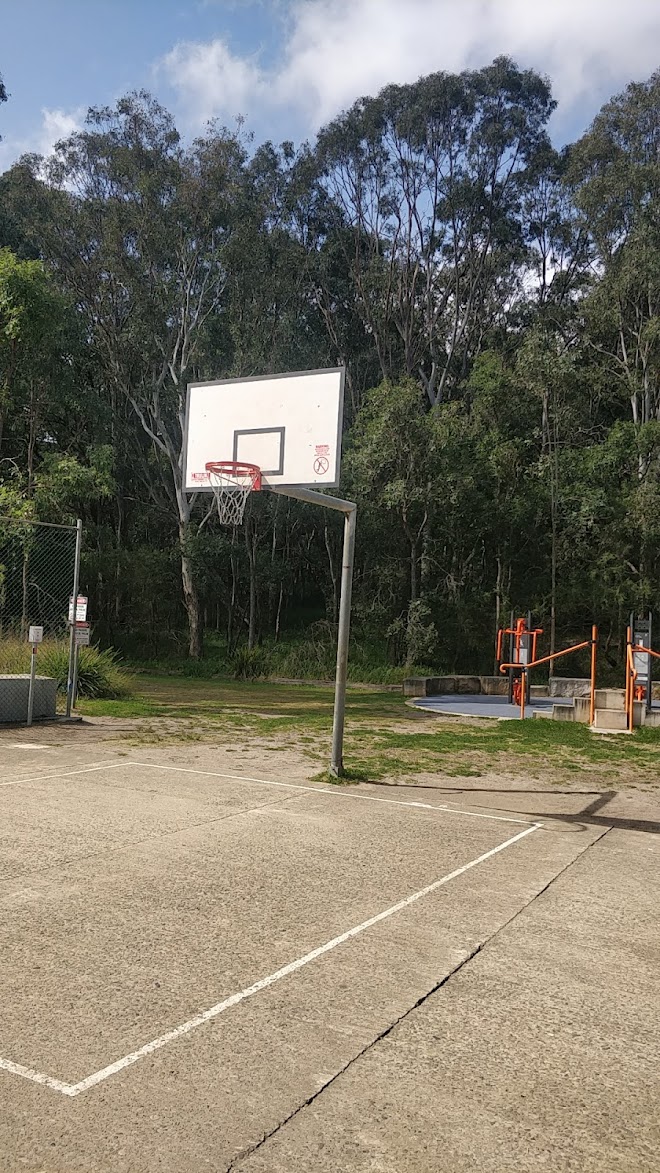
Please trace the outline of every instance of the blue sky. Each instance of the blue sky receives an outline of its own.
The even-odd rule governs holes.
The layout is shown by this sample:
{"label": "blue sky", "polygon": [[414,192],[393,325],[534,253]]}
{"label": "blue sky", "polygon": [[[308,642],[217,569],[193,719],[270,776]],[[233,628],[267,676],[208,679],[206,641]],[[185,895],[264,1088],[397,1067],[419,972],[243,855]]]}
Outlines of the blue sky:
{"label": "blue sky", "polygon": [[549,75],[560,105],[552,126],[555,141],[564,142],[584,130],[604,100],[633,80],[644,80],[660,63],[660,4],[655,0],[0,0],[0,70],[11,98],[0,109],[0,168],[6,167],[24,150],[48,151],[53,141],[80,124],[87,106],[110,103],[131,88],[148,88],[172,111],[181,130],[188,135],[201,130],[210,116],[232,125],[237,115],[244,115],[255,136],[300,141],[361,94],[374,93],[389,81],[405,82],[436,69],[478,68],[502,52]]}

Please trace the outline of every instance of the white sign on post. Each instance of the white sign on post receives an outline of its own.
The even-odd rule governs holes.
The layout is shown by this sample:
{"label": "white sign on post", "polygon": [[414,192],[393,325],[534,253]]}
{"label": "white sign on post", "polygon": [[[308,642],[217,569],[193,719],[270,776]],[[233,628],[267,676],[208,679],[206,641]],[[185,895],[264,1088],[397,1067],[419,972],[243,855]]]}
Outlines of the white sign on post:
{"label": "white sign on post", "polygon": [[85,646],[89,646],[90,642],[90,624],[85,622],[83,623],[78,622],[75,627],[75,642],[77,647]]}
{"label": "white sign on post", "polygon": [[77,596],[74,618],[74,612],[73,597],[69,597],[69,610],[68,619],[69,623],[74,623],[85,622],[87,618],[87,614],[88,598],[81,595]]}
{"label": "white sign on post", "polygon": [[43,626],[30,626],[29,631],[28,642],[33,645],[40,644],[43,640]]}

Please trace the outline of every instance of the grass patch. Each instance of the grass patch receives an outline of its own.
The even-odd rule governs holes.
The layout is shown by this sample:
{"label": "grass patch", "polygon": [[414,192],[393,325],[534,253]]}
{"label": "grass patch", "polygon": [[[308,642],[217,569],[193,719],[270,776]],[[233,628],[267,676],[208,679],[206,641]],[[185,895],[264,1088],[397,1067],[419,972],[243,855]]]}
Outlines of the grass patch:
{"label": "grass patch", "polygon": [[[476,778],[499,772],[544,778],[552,771],[573,774],[585,772],[609,780],[613,774],[639,775],[644,782],[660,774],[660,730],[642,729],[633,737],[593,736],[584,725],[547,721],[484,721],[468,724],[422,715],[404,704],[400,694],[348,688],[347,696],[345,758],[347,769],[344,781],[349,783],[393,777],[405,779],[424,772],[457,778]],[[168,719],[135,734],[153,740],[193,740],[203,736],[224,737],[238,749],[257,736],[264,747],[282,750],[294,748],[321,768],[328,759],[334,700],[333,688],[257,681],[210,680],[143,676],[135,678],[135,696],[129,700],[82,700],[78,710],[85,715],[143,719]],[[336,784],[338,780],[323,771],[316,778]]]}

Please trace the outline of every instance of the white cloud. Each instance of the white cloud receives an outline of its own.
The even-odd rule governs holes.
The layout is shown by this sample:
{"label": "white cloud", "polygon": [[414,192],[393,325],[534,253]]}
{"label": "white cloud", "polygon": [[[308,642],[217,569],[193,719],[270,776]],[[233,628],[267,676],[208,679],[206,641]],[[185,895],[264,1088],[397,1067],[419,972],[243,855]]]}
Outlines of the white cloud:
{"label": "white cloud", "polygon": [[34,153],[45,156],[51,154],[55,143],[81,128],[86,111],[81,107],[68,112],[61,109],[41,108],[42,123],[31,136],[22,139],[9,137],[3,139],[0,143],[0,173],[8,168],[23,154]]}
{"label": "white cloud", "polygon": [[49,155],[58,141],[66,138],[77,130],[81,129],[86,112],[85,108],[79,108],[69,113],[60,109],[52,109],[42,108],[42,123],[35,148],[38,153],[45,156]]}
{"label": "white cloud", "polygon": [[219,114],[231,118],[253,111],[256,103],[263,101],[266,78],[255,59],[235,57],[222,40],[215,40],[209,43],[180,43],[161,61],[161,67],[182,96],[192,122],[202,124]]}
{"label": "white cloud", "polygon": [[373,94],[389,82],[406,82],[438,69],[456,70],[484,65],[503,52],[551,77],[562,123],[576,118],[585,124],[605,98],[634,79],[641,80],[657,68],[660,37],[660,6],[651,0],[291,0],[284,25],[285,39],[277,64],[264,67],[257,57],[236,56],[221,38],[205,43],[180,43],[159,65],[178,94],[189,122],[198,126],[215,116],[229,120],[242,113],[257,125],[294,123],[304,133],[312,132],[362,94]]}

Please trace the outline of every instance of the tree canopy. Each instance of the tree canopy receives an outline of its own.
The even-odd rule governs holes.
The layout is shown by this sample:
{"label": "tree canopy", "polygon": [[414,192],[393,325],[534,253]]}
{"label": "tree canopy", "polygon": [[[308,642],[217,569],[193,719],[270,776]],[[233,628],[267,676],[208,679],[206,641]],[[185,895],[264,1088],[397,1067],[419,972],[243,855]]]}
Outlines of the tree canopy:
{"label": "tree canopy", "polygon": [[628,611],[660,605],[660,73],[608,101],[581,139],[557,153],[546,132],[555,105],[548,80],[501,57],[484,70],[434,74],[361,99],[303,146],[252,144],[244,132],[212,125],[194,142],[183,141],[169,113],[144,91],[128,94],[112,107],[90,109],[84,127],[57,145],[49,159],[26,157],[0,177],[0,477],[15,501],[29,501],[50,519],[85,518],[87,588],[104,638],[143,656],[181,648],[198,659],[206,646],[223,641],[233,656],[286,634],[300,636],[322,668],[337,614],[341,535],[333,517],[290,500],[255,494],[242,531],[224,531],[182,484],[185,389],[189,381],[346,365],[347,378],[342,491],[359,501],[354,637],[392,664],[489,671],[495,627],[512,610],[533,611],[554,645],[598,621],[614,650]]}

